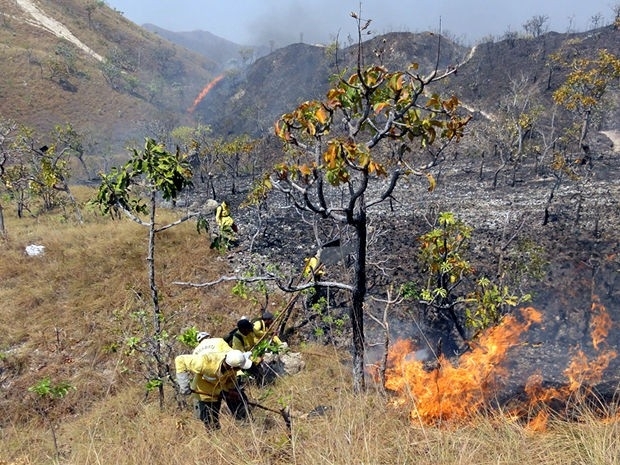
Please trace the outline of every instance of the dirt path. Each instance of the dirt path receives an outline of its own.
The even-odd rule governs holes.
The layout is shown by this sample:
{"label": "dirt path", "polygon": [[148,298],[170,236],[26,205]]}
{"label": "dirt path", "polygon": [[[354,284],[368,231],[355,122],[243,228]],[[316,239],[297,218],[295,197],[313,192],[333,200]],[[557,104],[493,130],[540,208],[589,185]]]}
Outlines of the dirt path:
{"label": "dirt path", "polygon": [[94,58],[99,61],[103,61],[103,57],[98,54],[83,43],[76,37],[72,34],[70,30],[61,23],[47,15],[42,11],[30,0],[16,0],[16,3],[33,18],[33,21],[27,21],[32,25],[43,28],[60,38],[67,40]]}

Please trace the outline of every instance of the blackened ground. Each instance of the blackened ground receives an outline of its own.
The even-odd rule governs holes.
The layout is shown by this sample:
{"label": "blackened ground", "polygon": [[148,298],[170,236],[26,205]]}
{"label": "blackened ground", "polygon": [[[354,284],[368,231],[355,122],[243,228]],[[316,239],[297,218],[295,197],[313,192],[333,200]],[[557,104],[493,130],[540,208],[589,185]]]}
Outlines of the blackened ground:
{"label": "blackened ground", "polygon": [[[380,318],[384,305],[370,297],[385,297],[386,285],[421,280],[417,257],[417,238],[429,230],[439,211],[451,211],[474,228],[469,258],[478,272],[496,280],[500,261],[512,287],[532,294],[531,306],[543,313],[543,323],[533,325],[509,354],[510,375],[504,381],[504,395],[508,398],[521,394],[528,375],[539,371],[549,385],[567,383],[564,371],[578,351],[583,351],[588,360],[594,360],[604,352],[619,350],[620,296],[620,154],[609,150],[595,156],[593,166],[580,167],[581,180],[565,179],[557,190],[549,209],[549,221],[543,225],[545,207],[555,179],[550,173],[546,176],[534,175],[532,166],[520,166],[513,186],[509,172],[500,173],[495,189],[492,184],[496,165],[489,159],[483,167],[480,161],[463,157],[444,164],[434,173],[439,182],[434,192],[429,192],[424,179],[413,178],[400,183],[392,201],[372,208],[369,213],[371,243],[369,249],[369,294],[367,310]],[[274,196],[259,216],[256,209],[239,208],[248,190],[241,194],[225,196],[240,227],[240,245],[227,255],[234,270],[241,272],[253,266],[276,264],[287,274],[294,276],[301,272],[305,258],[314,254],[316,247],[313,230],[284,199]],[[428,339],[433,346],[447,337],[425,318],[416,304],[410,302],[393,307],[390,312],[392,339],[403,337],[419,342],[422,350]],[[348,326],[334,330],[332,323],[321,326],[321,317],[299,307],[291,324],[300,326],[295,337],[299,339],[318,338],[349,347]],[[620,382],[620,358],[613,358],[601,379],[591,381],[606,396],[611,396]],[[609,313],[612,325],[603,342],[595,347],[591,336],[594,315],[601,312]],[[366,322],[369,362],[381,352],[372,345],[381,342],[384,333],[369,317]],[[346,259],[326,268],[326,279],[345,280],[350,273],[350,261]],[[346,321],[348,310],[347,296],[333,291],[330,296],[337,303],[330,316]],[[333,229],[328,234],[347,244],[347,232]],[[448,337],[441,347],[448,354],[459,349]],[[539,266],[540,276],[527,275],[526,269],[535,272]]]}

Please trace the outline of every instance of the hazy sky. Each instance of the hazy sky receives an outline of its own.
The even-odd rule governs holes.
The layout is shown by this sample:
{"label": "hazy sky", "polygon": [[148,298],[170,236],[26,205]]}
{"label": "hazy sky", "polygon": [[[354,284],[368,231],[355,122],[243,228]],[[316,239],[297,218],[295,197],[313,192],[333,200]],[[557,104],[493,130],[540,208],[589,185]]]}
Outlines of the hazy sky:
{"label": "hazy sky", "polygon": [[601,25],[610,23],[613,16],[613,8],[620,0],[364,0],[234,0],[105,0],[108,5],[123,13],[126,18],[140,25],[148,23],[176,32],[198,30],[204,30],[234,42],[246,45],[265,45],[271,42],[278,46],[296,42],[323,43],[333,41],[337,33],[344,43],[349,35],[356,37],[356,25],[349,13],[361,10],[363,19],[372,19],[371,29],[374,34],[396,31],[420,32],[441,30],[469,45],[486,36],[500,36],[509,31],[523,32],[523,23],[534,16],[548,15],[548,30],[559,32],[582,31],[593,28],[592,18],[598,15],[604,20]]}

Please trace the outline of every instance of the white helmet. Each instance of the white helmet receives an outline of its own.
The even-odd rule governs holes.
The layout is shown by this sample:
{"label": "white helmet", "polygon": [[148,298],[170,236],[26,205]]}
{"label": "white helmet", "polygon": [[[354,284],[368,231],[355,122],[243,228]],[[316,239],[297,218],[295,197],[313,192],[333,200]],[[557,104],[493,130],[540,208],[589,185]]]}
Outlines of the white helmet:
{"label": "white helmet", "polygon": [[210,333],[202,331],[197,333],[197,341],[200,342],[204,339],[208,338],[210,337]]}
{"label": "white helmet", "polygon": [[252,365],[252,361],[250,357],[251,353],[249,352],[244,352],[237,350],[232,350],[227,353],[225,359],[226,363],[231,367],[235,368],[239,368],[245,370],[249,369]]}

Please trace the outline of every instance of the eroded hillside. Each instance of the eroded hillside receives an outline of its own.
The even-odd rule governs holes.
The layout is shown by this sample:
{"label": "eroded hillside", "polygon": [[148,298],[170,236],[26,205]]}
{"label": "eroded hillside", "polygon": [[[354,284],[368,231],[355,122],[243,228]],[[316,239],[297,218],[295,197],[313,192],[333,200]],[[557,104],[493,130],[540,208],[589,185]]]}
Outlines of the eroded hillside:
{"label": "eroded hillside", "polygon": [[122,149],[128,140],[140,141],[148,132],[155,136],[154,126],[172,127],[192,120],[187,111],[202,88],[214,75],[217,65],[208,58],[185,50],[135,25],[101,2],[87,5],[75,0],[48,1],[2,0],[0,4],[0,59],[3,77],[0,87],[0,102],[3,118],[11,119],[45,133],[56,125],[69,123],[92,140],[100,152]]}

